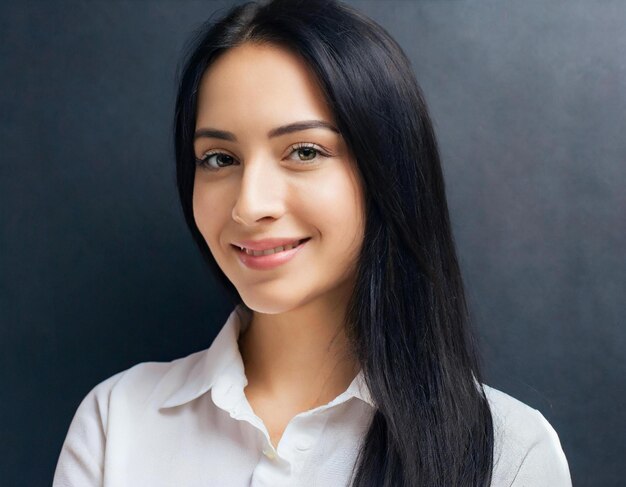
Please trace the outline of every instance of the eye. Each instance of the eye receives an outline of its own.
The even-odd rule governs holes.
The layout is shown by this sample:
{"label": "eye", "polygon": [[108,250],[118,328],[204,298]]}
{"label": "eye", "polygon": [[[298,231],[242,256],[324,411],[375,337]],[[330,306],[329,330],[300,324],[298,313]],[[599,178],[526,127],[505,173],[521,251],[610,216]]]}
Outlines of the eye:
{"label": "eye", "polygon": [[235,162],[235,159],[231,156],[225,153],[219,152],[210,152],[205,154],[202,158],[196,158],[196,164],[200,166],[205,167],[210,170],[217,170],[223,167],[229,166]]}
{"label": "eye", "polygon": [[291,147],[290,159],[305,163],[314,161],[318,156],[329,157],[329,155],[317,145],[308,143],[300,143]]}

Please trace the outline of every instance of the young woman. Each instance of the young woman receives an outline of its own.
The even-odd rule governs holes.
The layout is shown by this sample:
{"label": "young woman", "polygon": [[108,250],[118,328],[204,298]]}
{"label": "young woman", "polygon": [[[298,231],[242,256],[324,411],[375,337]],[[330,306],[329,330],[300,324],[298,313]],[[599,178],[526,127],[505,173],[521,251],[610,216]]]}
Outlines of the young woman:
{"label": "young woman", "polygon": [[333,1],[276,0],[266,4],[248,3],[201,30],[183,67],[174,118],[178,188],[187,224],[209,266],[231,295],[236,306],[210,348],[168,363],[143,363],[119,373],[95,387],[81,403],[71,424],[55,473],[54,486],[405,486],[571,486],[568,466],[556,433],[541,413],[506,394],[484,385],[469,325],[463,286],[454,248],[436,139],[420,90],[403,51],[380,26],[354,10]]}

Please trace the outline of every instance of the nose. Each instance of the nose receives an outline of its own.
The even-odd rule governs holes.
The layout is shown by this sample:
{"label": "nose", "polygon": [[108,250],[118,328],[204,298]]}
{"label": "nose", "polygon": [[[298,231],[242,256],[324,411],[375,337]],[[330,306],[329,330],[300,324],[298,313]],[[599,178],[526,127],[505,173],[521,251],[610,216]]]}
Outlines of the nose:
{"label": "nose", "polygon": [[253,226],[259,222],[278,219],[285,212],[285,202],[283,196],[283,182],[278,169],[274,167],[273,161],[257,159],[243,165],[237,199],[232,210],[232,219],[238,223],[248,226]]}

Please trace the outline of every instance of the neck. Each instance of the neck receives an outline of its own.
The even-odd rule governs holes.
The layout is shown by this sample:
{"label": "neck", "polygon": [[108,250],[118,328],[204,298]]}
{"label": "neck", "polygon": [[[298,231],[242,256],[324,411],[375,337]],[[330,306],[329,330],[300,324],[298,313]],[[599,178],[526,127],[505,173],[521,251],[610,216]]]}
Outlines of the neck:
{"label": "neck", "polygon": [[337,301],[313,301],[303,306],[279,314],[266,314],[254,311],[249,326],[239,338],[239,345],[248,381],[246,393],[273,399],[288,404],[297,409],[306,410],[325,404],[345,390],[357,374],[359,367],[350,347],[344,327],[345,305]]}

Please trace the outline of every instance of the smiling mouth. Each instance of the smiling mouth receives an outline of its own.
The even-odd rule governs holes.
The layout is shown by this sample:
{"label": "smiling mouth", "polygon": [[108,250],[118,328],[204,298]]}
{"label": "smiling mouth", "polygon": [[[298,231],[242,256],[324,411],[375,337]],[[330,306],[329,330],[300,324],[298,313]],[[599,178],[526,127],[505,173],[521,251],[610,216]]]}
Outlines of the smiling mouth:
{"label": "smiling mouth", "polygon": [[284,245],[269,249],[263,250],[252,250],[240,247],[233,245],[239,252],[244,253],[251,256],[261,256],[270,255],[284,251],[293,249],[297,247],[308,240],[312,237],[307,237],[291,244]]}

